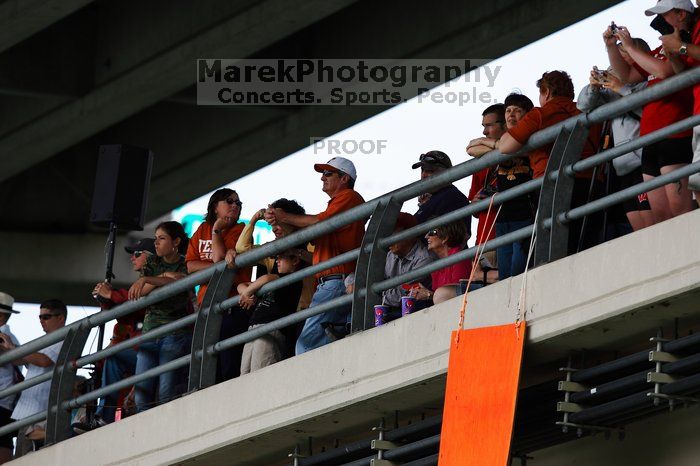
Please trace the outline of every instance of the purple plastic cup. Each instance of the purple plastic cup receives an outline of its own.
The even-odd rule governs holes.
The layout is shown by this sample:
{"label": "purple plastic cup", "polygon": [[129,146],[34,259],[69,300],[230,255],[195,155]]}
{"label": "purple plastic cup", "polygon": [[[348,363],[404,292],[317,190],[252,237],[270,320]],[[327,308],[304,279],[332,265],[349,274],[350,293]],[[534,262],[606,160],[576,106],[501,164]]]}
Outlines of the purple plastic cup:
{"label": "purple plastic cup", "polygon": [[414,309],[414,307],[416,300],[414,297],[408,296],[402,296],[401,299],[401,310],[402,316],[405,316],[412,313]]}
{"label": "purple plastic cup", "polygon": [[376,305],[374,306],[375,316],[375,327],[383,325],[385,322],[386,315],[388,310],[388,307],[383,305]]}

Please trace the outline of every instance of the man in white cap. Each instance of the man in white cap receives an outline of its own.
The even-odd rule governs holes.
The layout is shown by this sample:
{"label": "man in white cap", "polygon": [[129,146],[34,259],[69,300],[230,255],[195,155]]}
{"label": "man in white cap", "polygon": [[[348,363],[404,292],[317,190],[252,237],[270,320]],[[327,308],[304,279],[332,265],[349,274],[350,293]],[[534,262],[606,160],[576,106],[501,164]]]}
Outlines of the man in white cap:
{"label": "man in white cap", "polygon": [[[327,209],[319,214],[311,215],[289,214],[278,208],[269,208],[266,213],[266,220],[272,224],[279,222],[302,228],[312,225],[365,203],[363,197],[353,189],[357,176],[354,164],[348,159],[341,157],[335,157],[324,164],[315,164],[313,169],[322,174],[323,190],[330,198]],[[364,221],[356,221],[333,232],[319,237],[314,240],[313,264],[315,265],[361,246],[364,233]],[[346,306],[307,319],[296,344],[296,354],[300,354],[328,343],[332,340],[325,330],[327,326],[344,328],[349,321],[350,313]],[[345,294],[344,279],[355,270],[355,260],[333,267],[316,274],[317,285],[310,307],[316,306]]]}
{"label": "man in white cap", "polygon": [[[19,313],[19,311],[13,309],[14,302],[14,298],[8,294],[0,292],[0,333],[4,334],[12,341],[14,345],[19,345],[17,338],[13,335],[7,322],[12,313]],[[0,390],[3,390],[21,381],[22,377],[18,369],[15,365],[8,363],[0,367]],[[13,422],[11,416],[17,394],[0,399],[0,427],[1,427]],[[13,435],[10,433],[0,437],[0,464],[10,461],[12,458],[12,452],[13,444],[12,439]]]}

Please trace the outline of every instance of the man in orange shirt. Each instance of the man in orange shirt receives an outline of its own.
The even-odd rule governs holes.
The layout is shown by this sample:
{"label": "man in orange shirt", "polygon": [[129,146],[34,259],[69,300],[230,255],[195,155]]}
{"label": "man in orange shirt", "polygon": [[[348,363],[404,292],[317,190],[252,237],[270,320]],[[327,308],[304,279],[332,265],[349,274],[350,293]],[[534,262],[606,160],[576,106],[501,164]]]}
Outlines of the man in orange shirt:
{"label": "man in orange shirt", "polygon": [[[323,190],[331,198],[325,211],[315,215],[289,214],[278,208],[270,208],[266,213],[266,218],[272,225],[278,222],[288,224],[301,228],[312,225],[364,203],[362,196],[353,189],[357,176],[354,164],[349,160],[342,157],[336,157],[324,164],[315,164],[314,169],[322,174]],[[361,246],[365,230],[363,221],[356,221],[333,232],[314,239],[313,265],[314,265]],[[348,307],[341,307],[307,319],[296,345],[296,355],[327,344],[331,341],[325,331],[324,324],[343,325],[349,322],[350,314]],[[355,261],[335,266],[316,274],[317,286],[310,307],[316,306],[345,294],[344,278],[355,271]]]}

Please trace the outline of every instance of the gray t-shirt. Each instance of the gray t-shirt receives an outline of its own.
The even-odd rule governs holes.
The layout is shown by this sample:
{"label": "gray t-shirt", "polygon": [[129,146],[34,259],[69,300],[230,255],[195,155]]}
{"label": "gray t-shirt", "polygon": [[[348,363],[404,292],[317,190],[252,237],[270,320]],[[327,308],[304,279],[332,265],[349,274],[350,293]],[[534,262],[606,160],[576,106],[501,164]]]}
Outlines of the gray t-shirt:
{"label": "gray t-shirt", "polygon": [[[434,261],[435,257],[429,252],[424,244],[420,240],[416,240],[414,245],[405,257],[400,257],[391,252],[388,253],[385,264],[385,278],[392,278],[410,271],[424,266]],[[401,307],[401,297],[407,295],[400,286],[383,291],[383,304],[390,306],[397,307]],[[429,289],[431,285],[430,273],[419,281]]]}

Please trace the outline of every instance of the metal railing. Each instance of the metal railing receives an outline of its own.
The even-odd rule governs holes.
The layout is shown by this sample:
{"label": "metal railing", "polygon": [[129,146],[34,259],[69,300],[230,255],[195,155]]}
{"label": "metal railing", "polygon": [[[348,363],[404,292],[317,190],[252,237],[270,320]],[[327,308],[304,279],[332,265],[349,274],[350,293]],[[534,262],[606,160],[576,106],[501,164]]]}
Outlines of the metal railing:
{"label": "metal railing", "polygon": [[[340,306],[351,306],[351,332],[361,331],[374,326],[374,305],[380,304],[382,292],[458,262],[476,257],[476,247],[469,248],[399,276],[385,279],[383,274],[388,245],[419,235],[441,225],[467,218],[488,208],[490,199],[481,200],[401,232],[393,233],[394,224],[404,202],[549,143],[555,142],[545,175],[495,195],[492,202],[496,206],[525,194],[540,191],[538,223],[485,242],[482,250],[487,251],[530,237],[536,230],[535,261],[537,265],[566,256],[567,223],[610,207],[624,200],[700,171],[699,162],[571,209],[571,180],[575,174],[678,132],[700,124],[700,116],[694,116],[628,143],[580,161],[582,141],[590,126],[626,113],[643,105],[700,82],[700,68],[695,68],[639,92],[574,117],[536,133],[517,154],[503,154],[494,150],[480,158],[467,161],[426,179],[417,181],[311,226],[237,256],[234,264],[238,268],[256,265],[261,259],[275,255],[354,222],[370,219],[361,247],[321,263],[307,267],[267,284],[259,290],[258,295],[278,289],[336,265],[357,262],[355,292],[293,314],[219,342],[222,314],[238,303],[238,296],[227,298],[236,272],[221,262],[154,291],[145,297],[90,316],[0,355],[0,364],[6,364],[60,341],[64,343],[53,371],[0,391],[0,399],[51,379],[49,406],[46,410],[0,428],[1,435],[47,419],[47,445],[71,437],[70,409],[137,383],[173,370],[189,366],[189,392],[214,385],[218,353]],[[194,330],[190,354],[75,398],[72,391],[77,369],[115,354],[122,350],[194,324]],[[199,312],[159,327],[129,340],[81,357],[89,333],[92,328],[141,309],[207,281],[209,285]]]}

